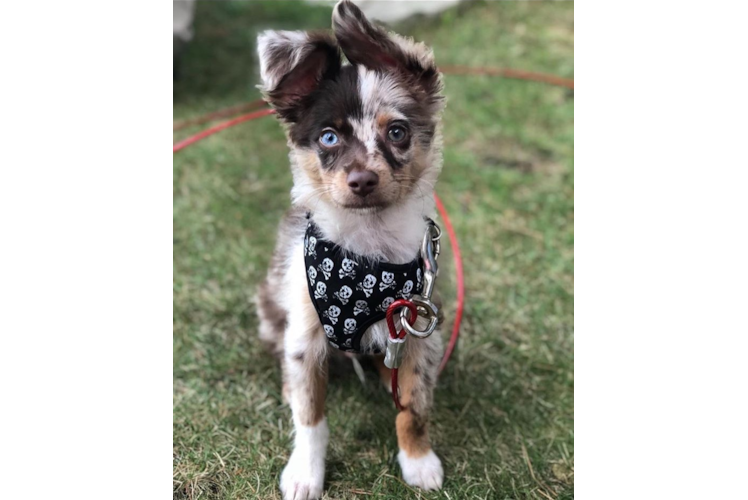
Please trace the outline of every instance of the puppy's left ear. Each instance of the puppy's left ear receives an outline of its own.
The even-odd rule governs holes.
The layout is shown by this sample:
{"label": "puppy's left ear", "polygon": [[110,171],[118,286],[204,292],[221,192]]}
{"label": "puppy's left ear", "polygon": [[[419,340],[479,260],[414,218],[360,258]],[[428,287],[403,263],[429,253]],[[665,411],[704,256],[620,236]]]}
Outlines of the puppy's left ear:
{"label": "puppy's left ear", "polygon": [[280,117],[289,122],[296,122],[303,102],[319,85],[323,79],[332,77],[340,69],[341,59],[339,50],[334,38],[325,33],[314,33],[287,31],[265,31],[258,36],[258,52],[260,60],[262,85],[260,87],[266,99],[277,111]]}
{"label": "puppy's left ear", "polygon": [[358,7],[349,0],[342,0],[334,8],[332,20],[336,39],[347,59],[354,65],[360,65],[376,71],[394,71],[405,77],[427,96],[435,100],[439,100],[442,87],[440,76],[435,63],[432,51],[422,43],[418,43],[393,33],[389,33],[382,28],[372,24]]}

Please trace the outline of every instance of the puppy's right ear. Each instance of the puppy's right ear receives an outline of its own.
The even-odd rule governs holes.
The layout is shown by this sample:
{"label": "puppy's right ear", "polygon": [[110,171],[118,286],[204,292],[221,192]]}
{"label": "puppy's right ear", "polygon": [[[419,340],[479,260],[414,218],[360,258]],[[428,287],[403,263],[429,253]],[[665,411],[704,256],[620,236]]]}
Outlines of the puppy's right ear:
{"label": "puppy's right ear", "polygon": [[324,33],[311,33],[296,31],[265,31],[258,36],[258,50],[260,62],[262,83],[260,87],[266,99],[277,111],[280,117],[289,122],[296,122],[303,100],[317,88],[322,80],[334,76],[340,69],[341,57],[336,41],[332,36]]}

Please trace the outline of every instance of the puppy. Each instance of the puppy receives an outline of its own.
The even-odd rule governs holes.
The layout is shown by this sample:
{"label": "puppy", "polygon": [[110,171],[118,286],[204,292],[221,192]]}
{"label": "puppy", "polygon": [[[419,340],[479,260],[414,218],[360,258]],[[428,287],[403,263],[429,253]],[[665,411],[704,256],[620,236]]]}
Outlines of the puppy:
{"label": "puppy", "polygon": [[[441,165],[440,117],[444,104],[441,79],[430,48],[372,25],[354,4],[345,0],[335,6],[332,17],[333,33],[265,31],[258,40],[263,95],[274,108],[287,134],[293,178],[292,207],[282,223],[267,278],[260,287],[257,298],[261,337],[281,359],[285,395],[292,409],[295,432],[294,450],[281,476],[280,486],[285,499],[310,499],[322,496],[329,431],[324,414],[328,356],[339,350],[374,355],[385,351],[388,334],[383,311],[398,297],[408,297],[421,290],[420,245],[434,210],[433,191]],[[399,374],[401,401],[405,409],[396,416],[399,462],[405,482],[427,490],[441,489],[444,473],[439,459],[432,450],[427,427],[442,346],[439,331],[425,339],[409,339]],[[379,355],[374,359],[384,380],[390,376]],[[420,317],[415,327],[425,327]]]}

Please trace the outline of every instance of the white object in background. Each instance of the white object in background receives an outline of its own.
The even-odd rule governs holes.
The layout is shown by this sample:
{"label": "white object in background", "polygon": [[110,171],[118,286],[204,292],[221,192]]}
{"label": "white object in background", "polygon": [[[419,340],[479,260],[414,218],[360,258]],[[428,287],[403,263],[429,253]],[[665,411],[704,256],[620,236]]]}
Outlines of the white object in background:
{"label": "white object in background", "polygon": [[[400,21],[417,14],[421,14],[432,15],[447,9],[459,3],[461,0],[427,0],[413,1],[391,0],[352,0],[364,13],[367,17],[375,19],[385,23],[391,23]],[[331,1],[326,3],[334,4],[335,2]],[[314,2],[314,0],[308,0],[307,1]]]}
{"label": "white object in background", "polygon": [[193,24],[196,0],[173,0],[173,29],[174,51],[174,56],[176,56],[183,46],[192,39],[193,35],[192,24]]}

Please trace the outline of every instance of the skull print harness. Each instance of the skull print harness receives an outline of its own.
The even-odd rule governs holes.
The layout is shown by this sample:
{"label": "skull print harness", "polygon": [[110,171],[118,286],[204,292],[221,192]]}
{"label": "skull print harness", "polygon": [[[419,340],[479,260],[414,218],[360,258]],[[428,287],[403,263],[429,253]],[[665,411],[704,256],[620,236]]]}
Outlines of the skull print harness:
{"label": "skull print harness", "polygon": [[387,308],[398,298],[410,299],[412,295],[422,293],[422,260],[420,256],[407,264],[393,264],[359,256],[343,249],[334,243],[323,239],[319,230],[308,213],[308,222],[304,242],[305,265],[309,293],[330,345],[344,351],[362,353],[360,343],[362,337],[367,328],[376,322],[385,319]]}

